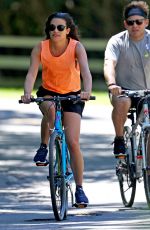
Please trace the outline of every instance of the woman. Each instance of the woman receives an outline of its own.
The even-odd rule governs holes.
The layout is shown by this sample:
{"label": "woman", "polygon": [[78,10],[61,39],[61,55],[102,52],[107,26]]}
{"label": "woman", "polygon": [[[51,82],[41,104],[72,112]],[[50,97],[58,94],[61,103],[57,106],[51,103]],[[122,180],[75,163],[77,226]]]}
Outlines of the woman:
{"label": "woman", "polygon": [[[31,54],[31,63],[26,78],[24,86],[24,95],[20,97],[24,103],[29,103],[30,101],[32,91],[37,76],[39,65],[42,64],[42,84],[37,92],[37,96],[48,97],[58,95],[64,96],[65,95],[75,95],[80,94],[82,99],[89,100],[91,94],[92,84],[92,77],[88,66],[87,55],[83,45],[79,42],[79,38],[77,28],[71,16],[67,13],[56,12],[48,17],[45,27],[46,39],[34,47]],[[80,128],[81,118],[84,106],[84,102],[79,102],[75,104],[71,102],[63,102],[64,119],[63,121],[66,132],[66,138],[71,157],[71,165],[76,185],[76,190],[75,195],[76,199],[76,203],[88,203],[88,199],[85,194],[82,187],[84,162],[80,149],[79,141],[80,133]],[[42,102],[39,107],[43,115],[43,118],[41,124],[41,144],[34,158],[36,165],[41,166],[49,164],[46,158],[48,152],[47,147],[49,137],[49,133],[53,128],[54,124],[55,110],[52,102]],[[83,80],[83,91],[81,91],[80,72]]]}

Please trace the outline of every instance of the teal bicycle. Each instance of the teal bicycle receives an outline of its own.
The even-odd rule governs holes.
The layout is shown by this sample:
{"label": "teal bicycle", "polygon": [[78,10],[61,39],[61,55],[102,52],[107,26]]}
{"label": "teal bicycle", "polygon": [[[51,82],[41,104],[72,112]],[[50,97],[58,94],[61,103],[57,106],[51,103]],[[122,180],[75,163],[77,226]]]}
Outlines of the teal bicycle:
{"label": "teal bicycle", "polygon": [[[70,164],[70,154],[67,145],[65,137],[65,134],[62,122],[62,117],[63,115],[61,107],[61,101],[67,100],[76,102],[81,100],[80,96],[71,95],[69,96],[62,97],[58,96],[55,96],[51,98],[41,98],[43,97],[36,98],[32,98],[31,101],[32,102],[40,103],[44,101],[53,101],[55,104],[55,109],[56,113],[55,120],[54,129],[51,135],[50,134],[49,147],[49,174],[47,178],[50,184],[50,190],[52,206],[55,219],[60,221],[67,218],[68,204],[68,194],[70,190],[71,198],[71,203],[73,208],[73,206],[81,208],[88,206],[85,204],[81,204],[79,207],[74,201],[74,197],[71,185],[71,182],[73,178],[73,175]],[[91,96],[89,100],[95,100],[95,96]]]}

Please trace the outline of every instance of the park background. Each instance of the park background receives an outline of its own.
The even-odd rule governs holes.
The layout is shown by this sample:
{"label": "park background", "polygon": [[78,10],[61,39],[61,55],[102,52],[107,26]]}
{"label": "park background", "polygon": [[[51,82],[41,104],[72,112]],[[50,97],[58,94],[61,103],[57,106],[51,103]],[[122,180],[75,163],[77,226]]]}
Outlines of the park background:
{"label": "park background", "polygon": [[[90,69],[93,77],[93,91],[106,91],[106,86],[103,75],[103,60],[105,47],[109,38],[113,35],[123,30],[124,30],[123,23],[123,18],[122,14],[124,5],[132,1],[127,0],[54,0],[0,0],[0,78],[0,90],[2,93],[4,88],[16,90],[23,88],[24,81],[30,62],[30,54],[32,49],[40,40],[45,39],[44,28],[46,18],[52,13],[57,11],[68,12],[72,15],[79,29],[80,37],[81,41],[84,45],[87,51]],[[36,88],[40,85],[41,79],[41,69],[39,72],[35,87]],[[150,4],[150,0],[146,0],[148,4]]]}

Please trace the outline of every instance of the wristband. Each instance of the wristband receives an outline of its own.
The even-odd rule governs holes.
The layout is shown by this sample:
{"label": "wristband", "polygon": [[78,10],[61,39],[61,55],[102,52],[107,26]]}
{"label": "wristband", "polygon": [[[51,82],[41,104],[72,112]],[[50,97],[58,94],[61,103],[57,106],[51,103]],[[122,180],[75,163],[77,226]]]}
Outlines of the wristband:
{"label": "wristband", "polygon": [[113,85],[116,85],[116,83],[110,83],[112,84],[108,84],[108,88],[109,87]]}

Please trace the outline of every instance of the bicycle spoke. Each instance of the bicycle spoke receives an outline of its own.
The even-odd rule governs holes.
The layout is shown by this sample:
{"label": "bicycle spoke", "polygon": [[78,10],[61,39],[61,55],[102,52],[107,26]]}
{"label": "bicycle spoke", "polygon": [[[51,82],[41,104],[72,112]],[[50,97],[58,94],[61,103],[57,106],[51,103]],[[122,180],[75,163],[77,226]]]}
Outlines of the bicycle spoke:
{"label": "bicycle spoke", "polygon": [[119,183],[121,196],[123,203],[125,206],[126,207],[131,207],[133,204],[135,196],[136,186],[136,180],[134,176],[134,165],[132,162],[132,142],[130,138],[129,137],[130,129],[129,127],[125,127],[124,130],[124,137],[126,148],[126,152],[127,156],[125,161],[123,162],[119,161],[119,162],[116,168],[119,170],[115,172],[117,173]]}
{"label": "bicycle spoke", "polygon": [[150,148],[150,133],[148,132],[146,132],[145,137],[145,157],[146,169],[143,170],[144,184],[145,193],[148,206],[150,209],[150,165],[149,167],[150,163],[150,154],[149,156]]}
{"label": "bicycle spoke", "polygon": [[51,136],[50,140],[49,149],[49,171],[50,185],[50,189],[52,204],[54,215],[56,220],[62,220],[65,218],[66,210],[66,185],[65,178],[63,175],[61,157],[61,142],[59,137],[57,133],[55,131]]}

